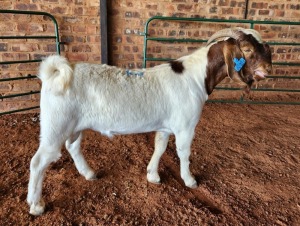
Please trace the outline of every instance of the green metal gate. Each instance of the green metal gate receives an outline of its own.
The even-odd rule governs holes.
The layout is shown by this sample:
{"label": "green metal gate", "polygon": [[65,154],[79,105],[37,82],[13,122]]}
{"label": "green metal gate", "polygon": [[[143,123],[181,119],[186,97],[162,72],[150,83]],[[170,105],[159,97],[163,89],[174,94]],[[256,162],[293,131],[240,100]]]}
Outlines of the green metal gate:
{"label": "green metal gate", "polygon": [[[8,10],[0,10],[0,14],[14,14],[12,15],[18,14],[38,16],[44,16],[48,18],[50,18],[54,25],[54,34],[50,36],[30,36],[26,35],[20,36],[0,36],[0,40],[13,40],[20,39],[18,40],[24,39],[22,40],[35,39],[47,39],[54,40],[56,45],[56,53],[60,55],[60,44],[58,26],[57,22],[53,15],[50,14],[45,12],[30,11]],[[22,93],[18,93],[9,95],[0,95],[0,102],[4,100],[5,99],[12,98],[29,95],[40,93],[40,92],[41,91],[38,90],[34,91]],[[10,61],[0,62],[0,66],[2,65],[17,64],[22,64],[39,62],[42,60],[40,59],[32,59],[34,60],[30,60]],[[2,78],[0,79],[0,83],[5,82],[17,80],[24,80],[35,79],[36,77],[35,75],[31,75],[29,74],[30,75],[20,77],[6,78]],[[34,109],[39,108],[39,106],[35,106],[33,107],[20,109],[9,111],[4,112],[0,112],[0,115],[8,114],[17,112],[26,111]]]}
{"label": "green metal gate", "polygon": [[[233,25],[246,27],[254,29],[258,26],[291,26],[298,29],[298,33],[295,38],[300,38],[300,22],[272,21],[264,21],[242,20],[232,20],[216,19],[194,18],[167,17],[159,16],[155,16],[147,20],[145,27],[144,38],[144,45],[143,68],[147,67],[147,62],[154,61],[169,61],[175,59],[169,58],[149,56],[148,49],[149,45],[149,41],[152,41],[166,43],[203,43],[207,42],[208,38],[203,39],[185,38],[179,38],[161,37],[163,32],[159,31],[152,37],[149,27],[152,24],[157,27],[156,23],[162,22],[167,24],[162,26],[167,28],[170,26],[168,23],[178,22],[191,23],[191,22],[217,24],[229,27]],[[239,100],[217,100],[219,99],[208,100],[208,102],[235,103],[258,104],[281,104],[300,105],[300,102],[296,101],[291,102],[279,101],[254,101],[244,100],[242,95]],[[252,88],[252,91],[257,92],[283,92],[292,93],[296,95],[300,94],[300,87],[291,89],[287,88]],[[281,41],[274,41],[266,42],[273,48],[276,46],[288,46],[297,47],[296,51],[300,53],[300,47],[298,48],[300,45],[300,42],[293,42],[285,41],[283,37]],[[271,75],[266,78],[273,79],[287,79],[299,82],[300,77],[300,73],[297,73],[297,75]],[[273,65],[290,66],[299,68],[300,64],[300,57],[296,62],[273,61]],[[221,87],[217,86],[215,90],[240,90],[240,88]],[[296,69],[300,72],[300,70]]]}

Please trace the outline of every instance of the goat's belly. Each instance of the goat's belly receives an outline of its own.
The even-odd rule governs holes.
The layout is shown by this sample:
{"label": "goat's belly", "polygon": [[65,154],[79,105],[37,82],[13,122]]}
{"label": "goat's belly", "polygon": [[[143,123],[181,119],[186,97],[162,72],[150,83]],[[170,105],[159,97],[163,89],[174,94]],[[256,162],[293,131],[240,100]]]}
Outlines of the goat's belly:
{"label": "goat's belly", "polygon": [[155,123],[151,124],[147,123],[149,124],[136,125],[138,124],[132,125],[128,125],[126,126],[122,125],[116,126],[116,125],[109,127],[101,125],[97,126],[97,125],[92,126],[90,129],[99,132],[104,135],[110,137],[114,136],[115,135],[120,135],[131,134],[144,133],[156,131],[166,132],[171,133],[170,129],[167,128],[161,124],[159,124]]}

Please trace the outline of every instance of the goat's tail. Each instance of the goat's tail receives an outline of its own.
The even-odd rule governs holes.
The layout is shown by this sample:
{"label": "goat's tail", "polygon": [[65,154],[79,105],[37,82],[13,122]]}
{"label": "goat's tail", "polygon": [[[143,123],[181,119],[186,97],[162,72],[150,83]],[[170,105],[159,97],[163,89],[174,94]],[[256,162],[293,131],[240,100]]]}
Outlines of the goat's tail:
{"label": "goat's tail", "polygon": [[56,94],[63,94],[69,87],[73,79],[73,72],[72,68],[66,58],[58,55],[53,55],[48,57],[41,63],[39,71],[39,77],[45,85],[50,90]]}

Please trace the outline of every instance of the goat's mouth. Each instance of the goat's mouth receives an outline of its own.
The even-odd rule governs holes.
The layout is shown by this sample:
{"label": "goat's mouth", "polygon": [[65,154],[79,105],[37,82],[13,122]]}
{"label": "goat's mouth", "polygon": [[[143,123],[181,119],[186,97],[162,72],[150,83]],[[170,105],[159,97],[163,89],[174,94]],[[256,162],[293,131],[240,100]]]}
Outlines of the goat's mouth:
{"label": "goat's mouth", "polygon": [[260,69],[258,69],[254,71],[254,77],[256,81],[262,80],[266,78],[267,75],[268,77],[268,73],[264,70]]}

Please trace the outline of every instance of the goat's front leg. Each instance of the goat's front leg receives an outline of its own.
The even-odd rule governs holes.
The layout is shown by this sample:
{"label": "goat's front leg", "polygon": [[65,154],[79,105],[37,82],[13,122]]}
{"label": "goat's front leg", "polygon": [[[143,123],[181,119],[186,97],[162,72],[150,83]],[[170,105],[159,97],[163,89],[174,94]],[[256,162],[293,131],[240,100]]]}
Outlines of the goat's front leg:
{"label": "goat's front leg", "polygon": [[180,159],[180,172],[182,179],[183,179],[186,186],[192,188],[197,188],[197,183],[195,179],[191,173],[189,167],[190,162],[189,159],[191,151],[190,149],[194,134],[194,130],[190,130],[186,131],[182,131],[176,134],[175,135],[176,139],[176,143],[177,153]]}
{"label": "goat's front leg", "polygon": [[87,180],[92,180],[97,178],[95,173],[90,167],[86,161],[81,151],[81,146],[80,148],[82,138],[82,134],[83,133],[79,132],[69,137],[65,144],[67,149],[71,156],[79,173],[84,176]]}
{"label": "goat's front leg", "polygon": [[42,185],[44,177],[45,172],[50,163],[55,161],[59,159],[61,155],[60,146],[44,146],[40,145],[39,149],[33,157],[30,164],[30,177],[29,181],[27,201],[30,206],[30,214],[35,215],[39,215],[43,213],[45,208],[45,204],[42,198]]}
{"label": "goat's front leg", "polygon": [[159,163],[161,157],[165,151],[168,143],[169,138],[169,134],[167,133],[161,132],[157,132],[155,138],[155,149],[151,159],[148,165],[147,170],[147,180],[152,183],[159,184],[160,182],[160,178],[158,173],[158,169]]}

